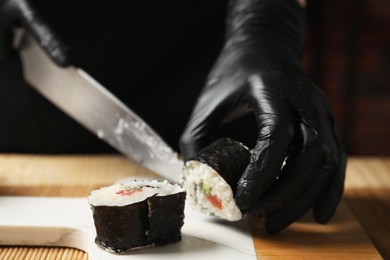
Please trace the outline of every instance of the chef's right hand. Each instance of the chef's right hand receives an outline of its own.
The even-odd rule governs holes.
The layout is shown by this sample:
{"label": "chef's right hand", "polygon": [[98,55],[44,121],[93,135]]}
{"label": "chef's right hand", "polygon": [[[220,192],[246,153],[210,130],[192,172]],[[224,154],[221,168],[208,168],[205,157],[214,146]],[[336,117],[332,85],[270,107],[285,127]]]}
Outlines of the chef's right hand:
{"label": "chef's right hand", "polygon": [[15,52],[12,45],[13,37],[13,30],[17,27],[23,27],[32,34],[39,44],[57,65],[65,67],[70,64],[68,52],[67,48],[53,31],[48,24],[40,14],[36,7],[28,0],[0,0],[0,59],[3,59],[11,55]]}

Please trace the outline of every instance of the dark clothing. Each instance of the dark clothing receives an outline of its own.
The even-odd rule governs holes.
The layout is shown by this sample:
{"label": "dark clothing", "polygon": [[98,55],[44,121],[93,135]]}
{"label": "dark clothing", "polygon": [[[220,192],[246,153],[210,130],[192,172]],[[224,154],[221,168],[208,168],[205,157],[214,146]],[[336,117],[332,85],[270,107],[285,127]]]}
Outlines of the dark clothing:
{"label": "dark clothing", "polygon": [[[176,0],[168,1],[151,0],[121,1],[117,3],[102,1],[47,1],[40,0],[35,3],[41,13],[70,49],[72,62],[83,69],[110,90],[155,129],[169,144],[178,149],[178,141],[197,97],[216,58],[223,43],[226,0]],[[100,152],[113,152],[111,148],[60,111],[38,94],[23,81],[18,56],[0,62],[0,152],[70,153],[75,152],[91,153]]]}

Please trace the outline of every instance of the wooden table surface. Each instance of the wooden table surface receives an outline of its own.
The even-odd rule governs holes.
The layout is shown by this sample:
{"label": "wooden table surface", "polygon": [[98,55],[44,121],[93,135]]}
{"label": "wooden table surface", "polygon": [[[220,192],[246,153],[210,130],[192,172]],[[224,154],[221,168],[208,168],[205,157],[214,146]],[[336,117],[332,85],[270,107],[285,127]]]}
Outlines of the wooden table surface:
{"label": "wooden table surface", "polygon": [[[269,236],[264,233],[261,220],[250,218],[250,224],[257,256],[261,259],[297,258],[302,259],[390,259],[390,158],[364,157],[351,157],[348,164],[345,195],[332,221],[327,225],[319,225],[314,223],[309,214],[278,235],[274,236]],[[54,196],[73,197],[86,196],[94,189],[111,184],[117,180],[131,176],[144,176],[155,177],[153,173],[118,155],[47,156],[33,155],[1,154],[0,159],[0,195],[31,196]],[[70,248],[59,248],[0,246],[0,259],[88,259],[87,254],[79,250]]]}

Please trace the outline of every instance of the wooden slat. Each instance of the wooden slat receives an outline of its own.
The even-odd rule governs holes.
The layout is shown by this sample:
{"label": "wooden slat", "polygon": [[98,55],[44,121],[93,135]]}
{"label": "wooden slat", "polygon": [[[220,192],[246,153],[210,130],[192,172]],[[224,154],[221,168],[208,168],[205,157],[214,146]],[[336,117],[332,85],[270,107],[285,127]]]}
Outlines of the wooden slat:
{"label": "wooden slat", "polygon": [[56,248],[34,247],[0,247],[0,259],[5,260],[40,259],[63,260],[88,260],[88,255],[80,250],[69,248]]}
{"label": "wooden slat", "polygon": [[0,185],[0,195],[17,196],[25,196],[48,197],[84,197],[89,195],[91,191],[97,189],[101,187],[101,185],[78,185],[74,186],[60,185],[47,186],[43,185],[37,186],[4,186]]}
{"label": "wooden slat", "polygon": [[84,156],[71,155],[63,156],[15,155],[9,154],[0,156],[0,183],[12,186],[35,186],[44,185],[48,186],[57,185],[65,185],[69,186],[78,185],[105,185],[110,184],[120,179],[133,176],[141,176],[152,177],[156,176],[155,174],[121,156],[111,155],[103,155]]}

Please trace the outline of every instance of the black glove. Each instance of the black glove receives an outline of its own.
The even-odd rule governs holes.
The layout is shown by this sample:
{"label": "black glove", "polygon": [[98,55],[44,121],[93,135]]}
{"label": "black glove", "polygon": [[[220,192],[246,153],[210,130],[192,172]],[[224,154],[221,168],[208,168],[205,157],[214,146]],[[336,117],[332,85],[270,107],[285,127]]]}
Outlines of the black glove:
{"label": "black glove", "polygon": [[303,73],[300,62],[300,58],[304,43],[305,31],[305,22],[304,11],[295,0],[234,0],[230,3],[227,21],[226,42],[218,59],[199,98],[180,141],[180,146],[185,159],[189,157],[208,144],[220,125],[237,112],[249,107],[253,111],[256,118],[258,133],[250,163],[238,183],[235,200],[242,211],[251,211],[255,216],[264,217],[266,230],[271,234],[279,232],[295,221],[313,207],[314,220],[320,223],[328,222],[335,210],[342,196],[344,183],[346,156],[334,126],[334,122],[324,95]]}
{"label": "black glove", "polygon": [[69,57],[67,48],[40,15],[38,11],[29,0],[0,0],[0,58],[4,58],[10,55],[14,51],[12,47],[13,29],[18,26],[23,26],[36,38],[41,47],[45,50],[55,63],[61,66],[65,66],[69,65]]}

